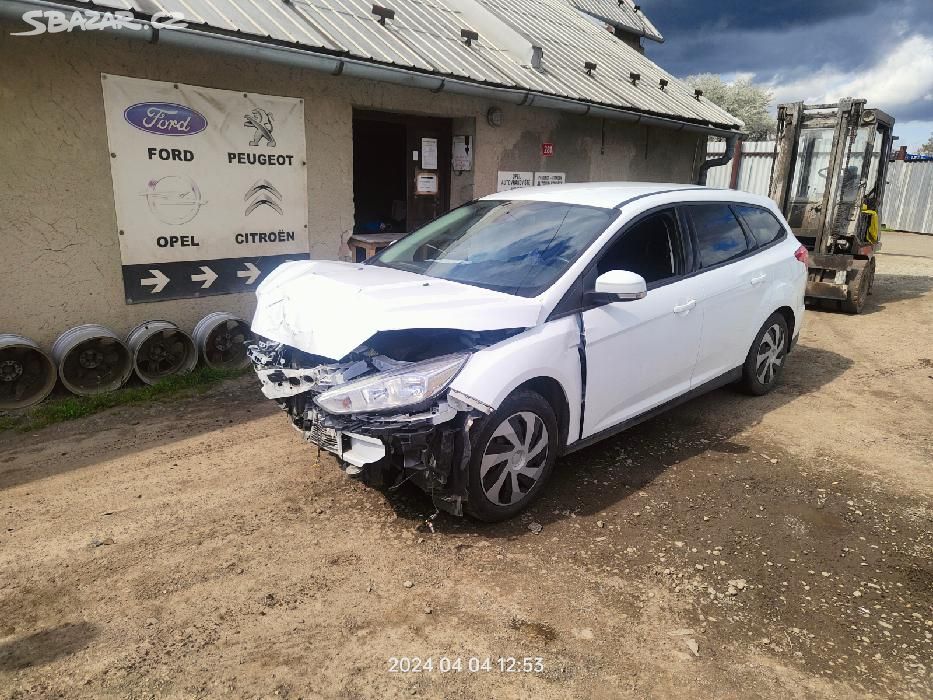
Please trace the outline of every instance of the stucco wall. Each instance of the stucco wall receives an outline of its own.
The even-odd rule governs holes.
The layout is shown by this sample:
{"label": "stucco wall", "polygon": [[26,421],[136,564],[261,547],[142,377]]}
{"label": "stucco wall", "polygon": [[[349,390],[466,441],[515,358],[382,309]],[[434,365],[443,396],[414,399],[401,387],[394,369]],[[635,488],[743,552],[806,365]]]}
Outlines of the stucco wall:
{"label": "stucco wall", "polygon": [[[165,318],[188,330],[206,313],[220,309],[250,317],[254,306],[251,293],[133,305],[124,302],[100,76],[101,72],[229,89],[305,98],[311,256],[336,259],[353,226],[352,157],[352,113],[353,107],[454,117],[456,129],[475,129],[474,172],[451,178],[451,198],[454,204],[495,191],[498,170],[565,171],[569,181],[620,180],[691,181],[697,168],[698,135],[505,105],[502,127],[489,127],[484,116],[493,102],[331,76],[209,54],[180,52],[92,32],[23,38],[9,37],[10,25],[0,26],[0,122],[5,126],[0,151],[0,238],[3,242],[0,282],[0,331],[24,334],[47,347],[61,331],[80,323],[99,322],[122,334],[144,319]],[[555,143],[555,157],[541,158],[541,142]]]}

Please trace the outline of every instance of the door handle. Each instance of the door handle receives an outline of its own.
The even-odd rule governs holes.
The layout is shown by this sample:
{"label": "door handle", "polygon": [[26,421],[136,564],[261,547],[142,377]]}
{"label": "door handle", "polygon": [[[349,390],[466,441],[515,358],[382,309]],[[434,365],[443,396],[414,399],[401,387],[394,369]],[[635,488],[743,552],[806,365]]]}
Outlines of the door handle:
{"label": "door handle", "polygon": [[763,273],[753,278],[752,277],[750,281],[753,286],[756,286],[764,282],[767,276],[765,273]]}
{"label": "door handle", "polygon": [[674,306],[672,311],[676,314],[679,314],[689,312],[696,304],[696,300],[692,299],[687,302],[683,304]]}

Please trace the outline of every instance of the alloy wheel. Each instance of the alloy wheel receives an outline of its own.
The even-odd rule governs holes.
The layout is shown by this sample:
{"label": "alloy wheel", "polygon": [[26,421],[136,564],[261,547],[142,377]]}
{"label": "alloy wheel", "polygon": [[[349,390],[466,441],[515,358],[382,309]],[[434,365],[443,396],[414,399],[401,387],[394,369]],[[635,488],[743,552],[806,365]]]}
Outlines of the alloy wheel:
{"label": "alloy wheel", "polygon": [[786,333],[780,324],[775,323],[766,330],[761,339],[756,358],[755,371],[758,381],[763,385],[767,385],[772,382],[783,363],[785,353]]}
{"label": "alloy wheel", "polygon": [[486,497],[491,503],[502,506],[512,505],[520,501],[528,495],[540,479],[548,456],[549,434],[546,426],[541,417],[530,411],[523,411],[514,414],[503,420],[493,433],[485,448],[480,469],[480,481]]}

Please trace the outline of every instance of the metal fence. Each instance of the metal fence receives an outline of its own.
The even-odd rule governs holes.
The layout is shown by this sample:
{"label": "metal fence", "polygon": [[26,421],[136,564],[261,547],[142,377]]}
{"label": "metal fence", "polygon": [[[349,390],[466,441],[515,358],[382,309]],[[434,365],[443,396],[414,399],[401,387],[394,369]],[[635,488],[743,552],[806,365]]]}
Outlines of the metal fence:
{"label": "metal fence", "polygon": [[889,228],[920,233],[933,233],[933,161],[917,162],[895,161],[888,166],[888,183],[885,195],[882,215],[883,223]]}
{"label": "metal fence", "polygon": [[[711,168],[708,173],[707,184],[712,187],[730,188],[735,177],[734,188],[767,196],[769,188],[771,170],[776,142],[772,141],[762,141],[758,142],[739,142],[738,158],[725,165]],[[725,141],[708,143],[708,158],[722,155],[725,149]]]}
{"label": "metal fence", "polygon": [[[933,233],[933,161],[917,162],[895,161],[889,164],[887,185],[882,214],[882,223],[892,229],[923,233]],[[762,141],[758,142],[739,142],[737,157],[725,165],[711,168],[708,173],[707,184],[712,187],[737,189],[768,196],[771,170],[775,155],[775,141]],[[710,158],[722,155],[725,148],[725,141],[709,142],[707,154]]]}

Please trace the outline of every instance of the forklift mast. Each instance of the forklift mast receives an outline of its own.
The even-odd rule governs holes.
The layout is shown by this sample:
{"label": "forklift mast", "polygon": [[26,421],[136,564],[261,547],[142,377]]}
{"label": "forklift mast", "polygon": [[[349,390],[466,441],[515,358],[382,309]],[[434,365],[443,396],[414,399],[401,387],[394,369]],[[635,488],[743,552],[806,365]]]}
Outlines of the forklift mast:
{"label": "forklift mast", "polygon": [[892,145],[894,119],[880,110],[865,108],[866,100],[846,98],[837,104],[806,105],[800,102],[779,105],[776,155],[771,175],[769,195],[778,205],[797,237],[810,251],[807,298],[837,300],[848,312],[860,312],[874,276],[874,253],[880,246],[879,224]]}

